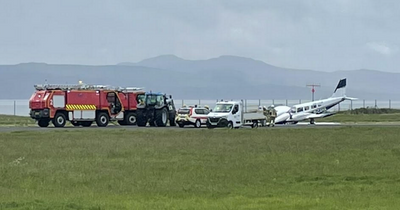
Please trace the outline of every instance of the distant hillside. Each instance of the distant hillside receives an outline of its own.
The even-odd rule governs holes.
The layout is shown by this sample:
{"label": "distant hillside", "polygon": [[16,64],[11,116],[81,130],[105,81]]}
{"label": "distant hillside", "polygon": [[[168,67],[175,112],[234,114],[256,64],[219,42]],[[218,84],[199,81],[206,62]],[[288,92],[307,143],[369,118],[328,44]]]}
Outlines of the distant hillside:
{"label": "distant hillside", "polygon": [[118,86],[130,86],[145,87],[146,90],[161,91],[171,94],[177,99],[219,99],[223,98],[238,99],[311,99],[310,88],[306,87],[307,84],[315,83],[323,85],[316,90],[315,99],[323,98],[331,95],[338,81],[344,77],[348,77],[348,86],[347,95],[369,100],[375,99],[380,100],[400,100],[399,88],[400,74],[368,70],[340,71],[331,73],[309,70],[286,69],[270,65],[263,62],[247,58],[232,56],[223,56],[206,60],[187,60],[171,55],[166,55],[147,59],[137,63],[124,62],[116,65],[100,66],[74,65],[59,65],[39,63],[27,63],[15,65],[0,65],[1,80],[0,87],[0,99],[28,99],[34,91],[33,84],[44,83],[45,79],[49,83],[76,83],[80,80],[86,83],[95,84],[108,84]]}

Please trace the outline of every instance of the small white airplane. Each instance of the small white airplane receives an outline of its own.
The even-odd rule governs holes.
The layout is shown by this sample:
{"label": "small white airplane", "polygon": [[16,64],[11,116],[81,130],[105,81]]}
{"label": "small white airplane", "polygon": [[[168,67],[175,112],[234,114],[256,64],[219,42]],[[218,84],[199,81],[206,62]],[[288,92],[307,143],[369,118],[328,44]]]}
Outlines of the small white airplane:
{"label": "small white airplane", "polygon": [[346,78],[340,80],[331,97],[325,99],[304,103],[298,104],[291,107],[287,106],[281,105],[274,107],[277,112],[277,116],[275,120],[275,124],[295,124],[300,121],[310,120],[310,124],[315,124],[315,119],[327,117],[336,113],[327,110],[346,100],[357,100],[357,98],[347,97],[346,94]]}

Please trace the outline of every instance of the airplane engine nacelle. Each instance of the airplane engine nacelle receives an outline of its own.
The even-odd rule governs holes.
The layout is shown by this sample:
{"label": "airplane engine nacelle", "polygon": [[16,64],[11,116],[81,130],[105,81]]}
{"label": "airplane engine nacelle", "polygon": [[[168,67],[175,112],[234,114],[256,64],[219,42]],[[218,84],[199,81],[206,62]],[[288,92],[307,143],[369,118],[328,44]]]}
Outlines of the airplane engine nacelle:
{"label": "airplane engine nacelle", "polygon": [[284,113],[280,115],[275,119],[275,123],[280,123],[284,122],[289,119],[290,116],[289,113]]}

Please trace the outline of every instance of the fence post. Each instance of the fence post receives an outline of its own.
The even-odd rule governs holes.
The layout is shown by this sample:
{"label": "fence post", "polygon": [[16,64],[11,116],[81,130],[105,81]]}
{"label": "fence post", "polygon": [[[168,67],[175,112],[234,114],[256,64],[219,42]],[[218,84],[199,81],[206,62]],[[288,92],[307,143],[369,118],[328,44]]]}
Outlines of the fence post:
{"label": "fence post", "polygon": [[391,109],[391,100],[389,98],[389,109]]}
{"label": "fence post", "polygon": [[350,111],[351,110],[353,110],[353,103],[351,99]]}
{"label": "fence post", "polygon": [[259,106],[261,106],[261,100],[259,98]]}
{"label": "fence post", "polygon": [[14,100],[14,116],[16,116],[16,100]]}
{"label": "fence post", "polygon": [[375,98],[375,108],[377,108],[377,100]]}
{"label": "fence post", "polygon": [[286,107],[288,104],[288,100],[286,98]]}
{"label": "fence post", "polygon": [[365,108],[365,98],[363,101],[363,108]]}
{"label": "fence post", "polygon": [[199,99],[199,105],[201,105],[201,99]]}

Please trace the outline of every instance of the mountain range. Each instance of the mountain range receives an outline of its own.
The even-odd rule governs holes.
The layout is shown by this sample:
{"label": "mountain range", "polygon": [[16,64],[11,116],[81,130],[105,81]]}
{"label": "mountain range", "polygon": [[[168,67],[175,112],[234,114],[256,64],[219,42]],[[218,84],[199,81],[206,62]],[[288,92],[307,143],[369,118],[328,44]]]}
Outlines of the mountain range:
{"label": "mountain range", "polygon": [[46,83],[57,84],[75,84],[80,80],[88,84],[105,84],[117,86],[143,87],[148,90],[170,94],[176,99],[288,99],[292,100],[301,99],[311,99],[311,88],[306,85],[317,84],[321,86],[316,88],[315,99],[330,97],[341,78],[347,78],[347,96],[368,100],[400,100],[399,90],[400,86],[400,73],[392,73],[366,69],[329,72],[311,70],[282,68],[249,58],[234,56],[225,56],[204,60],[186,60],[173,55],[162,55],[157,57],[146,59],[136,63],[130,62],[119,63],[114,65],[104,65],[100,66],[88,65],[55,64],[37,63],[24,63],[13,65],[0,65],[0,99],[28,99],[34,91],[33,85]]}

